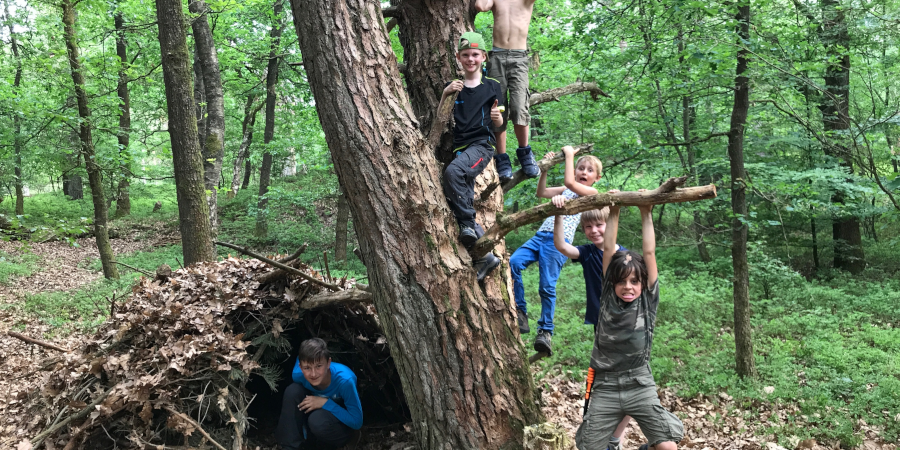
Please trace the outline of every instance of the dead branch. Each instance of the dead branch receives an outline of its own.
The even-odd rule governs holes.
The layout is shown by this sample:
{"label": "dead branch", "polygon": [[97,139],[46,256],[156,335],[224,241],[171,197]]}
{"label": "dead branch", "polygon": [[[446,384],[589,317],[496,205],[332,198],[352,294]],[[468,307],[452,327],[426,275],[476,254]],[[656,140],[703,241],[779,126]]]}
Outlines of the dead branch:
{"label": "dead branch", "polygon": [[550,354],[546,352],[538,352],[529,357],[529,364],[533,364],[541,359],[545,358],[550,356]]}
{"label": "dead branch", "polygon": [[599,96],[610,98],[612,97],[604,92],[596,83],[588,82],[577,82],[566,86],[552,89],[542,92],[531,94],[529,102],[529,106],[533,106],[552,101],[558,101],[560,97],[577,93],[586,92],[590,93],[593,100],[597,101]]}
{"label": "dead branch", "polygon": [[36,450],[42,444],[45,439],[72,421],[80,419],[92,412],[118,385],[114,385],[97,398],[90,404],[76,413],[59,422],[37,435],[32,441],[32,448]]}
{"label": "dead branch", "polygon": [[452,111],[454,103],[458,95],[458,91],[445,98],[443,103],[439,105],[437,113],[432,123],[427,139],[428,142],[431,147],[435,147],[439,144],[441,136],[446,129],[446,125],[450,119],[450,115]]}
{"label": "dead branch", "polygon": [[117,261],[112,261],[115,263],[125,267],[141,273],[147,276],[148,277],[153,278],[154,276],[155,275],[149,272],[130,265]]}
{"label": "dead branch", "polygon": [[228,450],[221,445],[210,436],[202,427],[202,426],[191,418],[177,411],[169,406],[163,407],[172,414],[195,427],[207,440],[220,450]]}
{"label": "dead branch", "polygon": [[498,216],[496,224],[485,232],[484,236],[480,238],[470,250],[470,255],[482,255],[492,250],[498,241],[511,231],[524,225],[540,221],[548,217],[558,215],[569,215],[613,205],[624,206],[641,206],[671,203],[678,203],[716,198],[716,190],[714,185],[675,189],[686,181],[687,176],[666,180],[659,188],[648,191],[640,191],[609,193],[601,193],[572,200],[562,208],[557,208],[550,202],[514,214]]}
{"label": "dead branch", "polygon": [[245,248],[240,247],[234,244],[226,243],[218,241],[214,241],[215,244],[236,250],[246,255],[254,258],[298,276],[333,291],[341,291],[340,287],[315,278],[301,271],[286,265],[257,254]]}
{"label": "dead branch", "polygon": [[386,29],[389,34],[395,26],[399,25],[398,24],[398,19],[395,17],[391,18],[390,19],[386,24]]}
{"label": "dead branch", "polygon": [[291,255],[285,258],[283,258],[277,261],[278,262],[284,264],[286,264],[298,258],[306,249],[308,245],[309,244],[305,243],[296,251]]}
{"label": "dead branch", "polygon": [[366,303],[371,302],[373,297],[371,293],[358,289],[350,289],[331,293],[324,293],[315,295],[303,300],[300,304],[301,309],[316,309],[328,306],[340,304]]}
{"label": "dead branch", "polygon": [[400,12],[399,7],[395,6],[392,6],[388,7],[382,8],[383,17],[388,18],[393,18],[398,17],[400,16]]}
{"label": "dead branch", "polygon": [[37,339],[31,338],[22,334],[13,331],[9,331],[7,334],[12,337],[14,337],[23,341],[40,346],[45,348],[54,350],[62,352],[69,352],[70,350]]}

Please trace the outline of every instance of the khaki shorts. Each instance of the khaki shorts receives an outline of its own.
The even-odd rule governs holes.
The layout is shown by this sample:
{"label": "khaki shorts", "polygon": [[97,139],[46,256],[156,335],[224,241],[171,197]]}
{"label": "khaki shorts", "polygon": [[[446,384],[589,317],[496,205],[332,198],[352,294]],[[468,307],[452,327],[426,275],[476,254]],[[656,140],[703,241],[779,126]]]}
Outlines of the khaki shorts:
{"label": "khaki shorts", "polygon": [[629,415],[637,422],[651,446],[668,441],[677,443],[682,440],[684,433],[683,423],[673,414],[661,406],[657,393],[657,389],[648,365],[642,368],[619,372],[596,373],[587,413],[576,435],[576,445],[579,450],[605,450],[614,431],[625,415]]}
{"label": "khaki shorts", "polygon": [[488,77],[496,79],[500,83],[502,96],[501,104],[507,106],[503,114],[503,125],[495,131],[505,131],[510,120],[514,125],[525,126],[529,125],[530,120],[529,107],[529,59],[525,50],[514,50],[496,49],[488,53],[490,57],[487,65]]}

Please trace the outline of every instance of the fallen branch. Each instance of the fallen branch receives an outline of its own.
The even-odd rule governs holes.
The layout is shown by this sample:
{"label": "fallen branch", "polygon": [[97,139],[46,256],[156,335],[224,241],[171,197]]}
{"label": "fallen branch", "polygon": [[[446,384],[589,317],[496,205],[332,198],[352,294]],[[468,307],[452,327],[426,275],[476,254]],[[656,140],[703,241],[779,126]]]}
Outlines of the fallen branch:
{"label": "fallen branch", "polygon": [[499,240],[511,231],[527,224],[538,222],[548,217],[559,215],[569,215],[613,205],[624,206],[642,206],[671,203],[678,203],[716,198],[716,190],[714,185],[676,189],[686,181],[687,176],[667,179],[661,186],[654,190],[629,192],[604,193],[578,198],[566,203],[563,208],[557,208],[551,203],[547,203],[516,213],[502,216],[498,215],[496,224],[486,231],[470,250],[470,255],[483,255],[487,252],[492,250]]}
{"label": "fallen branch", "polygon": [[427,139],[428,142],[431,147],[435,147],[439,144],[441,136],[447,128],[447,123],[449,122],[454,103],[459,92],[456,92],[451,95],[446,97],[444,102],[439,105],[437,113],[432,123]]}
{"label": "fallen branch", "polygon": [[541,359],[551,356],[548,352],[538,352],[529,357],[529,364],[533,364]]}
{"label": "fallen branch", "polygon": [[95,410],[97,405],[98,405],[119,385],[114,385],[97,398],[90,404],[76,413],[59,422],[37,435],[32,441],[32,448],[36,450],[43,442],[48,437],[72,421],[77,420],[86,416],[91,412]]}
{"label": "fallen branch", "polygon": [[542,92],[531,94],[528,105],[533,106],[552,101],[558,101],[560,97],[577,93],[585,92],[589,92],[595,102],[601,96],[611,99],[611,96],[604,92],[596,83],[588,82],[578,82],[565,86],[552,89]]}
{"label": "fallen branch", "polygon": [[112,261],[115,263],[125,267],[141,273],[147,276],[147,277],[154,278],[155,276],[154,274],[149,272],[130,265],[117,261]]}
{"label": "fallen branch", "polygon": [[371,302],[373,297],[371,293],[358,289],[350,289],[331,293],[324,293],[315,295],[303,300],[300,304],[301,309],[315,309],[338,304],[366,303]]}
{"label": "fallen branch", "polygon": [[169,406],[163,407],[172,414],[195,427],[207,440],[220,450],[228,450],[220,444],[214,439],[202,428],[200,424],[195,421],[191,418],[177,411]]}
{"label": "fallen branch", "polygon": [[284,264],[288,263],[298,258],[306,249],[308,245],[309,244],[305,243],[296,251],[291,255],[285,258],[283,258],[277,261],[278,262]]}
{"label": "fallen branch", "polygon": [[226,243],[218,241],[214,241],[215,244],[236,250],[246,255],[254,258],[298,276],[333,291],[341,291],[340,287],[320,280],[305,273],[299,270],[257,254],[245,248],[240,247],[234,244]]}
{"label": "fallen branch", "polygon": [[12,337],[14,337],[26,342],[40,346],[45,348],[54,350],[62,352],[69,352],[70,350],[37,339],[31,338],[22,334],[16,332],[10,331],[7,334]]}

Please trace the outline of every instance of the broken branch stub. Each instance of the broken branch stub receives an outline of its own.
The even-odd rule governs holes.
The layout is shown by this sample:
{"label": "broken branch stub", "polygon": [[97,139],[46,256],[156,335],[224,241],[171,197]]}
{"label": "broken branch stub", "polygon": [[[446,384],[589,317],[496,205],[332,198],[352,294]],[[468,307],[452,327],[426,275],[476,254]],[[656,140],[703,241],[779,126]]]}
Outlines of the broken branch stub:
{"label": "broken branch stub", "polygon": [[714,185],[703,186],[675,189],[686,181],[687,177],[678,177],[667,180],[657,189],[646,191],[637,191],[610,193],[600,193],[595,195],[578,198],[566,203],[563,208],[557,208],[550,202],[520,212],[499,217],[496,224],[485,232],[484,236],[477,241],[470,251],[470,255],[482,255],[492,250],[498,241],[511,231],[525,225],[536,222],[555,215],[569,215],[613,205],[626,206],[641,206],[696,201],[716,198],[716,190]]}

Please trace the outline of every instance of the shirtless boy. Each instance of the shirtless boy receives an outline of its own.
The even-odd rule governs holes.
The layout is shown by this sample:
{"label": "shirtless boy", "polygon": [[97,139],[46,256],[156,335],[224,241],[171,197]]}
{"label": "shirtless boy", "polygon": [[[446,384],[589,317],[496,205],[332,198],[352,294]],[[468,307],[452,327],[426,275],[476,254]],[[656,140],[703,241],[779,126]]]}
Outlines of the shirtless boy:
{"label": "shirtless boy", "polygon": [[527,37],[535,0],[476,0],[475,9],[480,12],[492,11],[494,17],[493,36],[493,49],[489,53],[489,59],[487,64],[488,76],[498,80],[501,85],[501,105],[507,106],[503,116],[503,124],[496,129],[497,147],[496,163],[501,183],[509,180],[512,175],[510,159],[506,152],[506,133],[508,121],[512,121],[519,147],[516,152],[520,164],[525,174],[530,178],[538,177],[540,173],[529,145],[529,59],[527,55]]}

